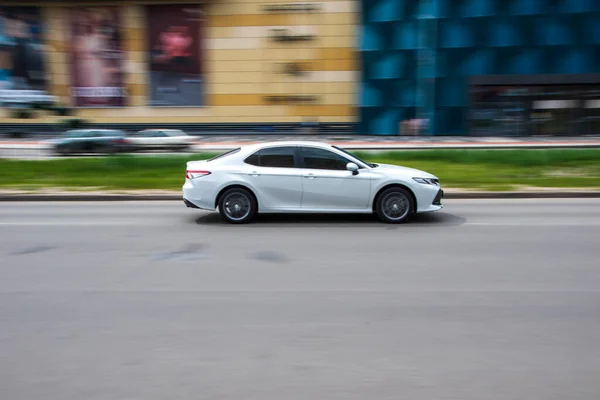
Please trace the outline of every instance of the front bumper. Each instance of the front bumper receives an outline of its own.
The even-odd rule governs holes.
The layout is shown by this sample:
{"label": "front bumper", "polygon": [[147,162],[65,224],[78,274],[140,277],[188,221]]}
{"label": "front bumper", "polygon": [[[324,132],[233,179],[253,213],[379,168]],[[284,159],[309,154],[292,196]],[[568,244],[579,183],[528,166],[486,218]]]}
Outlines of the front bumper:
{"label": "front bumper", "polygon": [[443,190],[439,186],[427,185],[423,185],[420,187],[421,191],[419,194],[419,197],[417,197],[418,205],[417,213],[424,213],[441,210],[443,208],[442,201],[444,194]]}
{"label": "front bumper", "polygon": [[437,206],[442,206],[442,198],[444,197],[444,193],[442,189],[439,189],[439,190],[434,199],[432,203],[432,205]]}

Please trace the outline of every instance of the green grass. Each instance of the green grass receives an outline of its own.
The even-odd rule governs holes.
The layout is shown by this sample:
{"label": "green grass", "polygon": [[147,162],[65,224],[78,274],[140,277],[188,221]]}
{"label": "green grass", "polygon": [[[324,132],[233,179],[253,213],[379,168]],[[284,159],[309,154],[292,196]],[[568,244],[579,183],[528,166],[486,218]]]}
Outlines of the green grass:
{"label": "green grass", "polygon": [[468,189],[501,190],[511,190],[522,187],[569,188],[600,188],[600,149],[553,149],[551,150],[447,150],[388,152],[374,154],[356,153],[366,159],[374,159],[381,163],[399,164],[431,172],[440,178],[444,186]]}
{"label": "green grass", "polygon": [[[422,151],[356,152],[359,157],[377,163],[398,164],[427,171],[439,176],[444,187],[486,190],[511,190],[524,187],[565,188],[585,188],[600,189],[600,149],[559,149],[555,150],[440,150]],[[0,159],[0,188],[36,190],[51,187],[55,188],[84,190],[90,188],[106,190],[134,190],[138,189],[165,190],[180,190],[183,183],[186,161],[210,158],[213,152],[188,156],[123,156],[92,158],[69,158],[34,161]]]}

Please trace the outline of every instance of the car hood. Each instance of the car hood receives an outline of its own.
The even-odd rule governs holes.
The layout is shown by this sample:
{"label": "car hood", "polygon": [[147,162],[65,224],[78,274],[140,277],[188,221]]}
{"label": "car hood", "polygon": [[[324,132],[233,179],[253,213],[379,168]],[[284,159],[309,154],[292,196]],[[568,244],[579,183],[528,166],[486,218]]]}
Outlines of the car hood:
{"label": "car hood", "polygon": [[412,168],[395,165],[385,164],[378,164],[378,167],[374,169],[383,172],[396,173],[405,176],[425,178],[431,178],[438,179],[436,176],[424,171]]}

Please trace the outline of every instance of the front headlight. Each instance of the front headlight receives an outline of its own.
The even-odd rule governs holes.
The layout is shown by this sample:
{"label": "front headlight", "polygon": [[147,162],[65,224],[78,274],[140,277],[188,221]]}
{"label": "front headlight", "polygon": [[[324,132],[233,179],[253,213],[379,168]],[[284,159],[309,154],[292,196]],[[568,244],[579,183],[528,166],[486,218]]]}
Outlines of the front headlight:
{"label": "front headlight", "polygon": [[421,178],[415,177],[412,179],[419,183],[423,184],[434,185],[439,186],[439,180],[434,178]]}

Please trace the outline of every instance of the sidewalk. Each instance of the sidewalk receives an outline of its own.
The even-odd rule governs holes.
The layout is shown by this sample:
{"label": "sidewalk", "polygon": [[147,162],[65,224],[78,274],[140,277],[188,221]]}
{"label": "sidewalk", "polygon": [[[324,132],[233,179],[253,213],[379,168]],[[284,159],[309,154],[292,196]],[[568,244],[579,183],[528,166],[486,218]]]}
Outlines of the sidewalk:
{"label": "sidewalk", "polygon": [[[198,135],[193,150],[198,151],[209,151],[228,150],[241,146],[259,142],[272,141],[285,141],[292,140],[328,142],[348,149],[361,150],[416,149],[433,149],[440,148],[453,149],[476,148],[576,148],[589,148],[600,147],[600,136],[564,137],[462,137],[454,136],[424,136],[420,137],[404,136],[374,136],[359,135],[355,136],[315,135],[240,135],[236,136],[204,135]],[[45,141],[51,136],[45,136],[35,140],[30,139],[16,140],[0,140],[0,149],[41,150],[49,148],[49,144]]]}
{"label": "sidewalk", "polygon": [[243,145],[265,141],[300,140],[328,142],[347,149],[360,150],[418,149],[433,149],[440,148],[453,149],[476,148],[561,148],[600,147],[600,136],[572,137],[522,137],[518,138],[500,137],[469,137],[447,136],[425,136],[421,137],[405,136],[342,136],[291,135],[287,136],[230,136],[226,137],[212,136],[204,136],[199,139],[196,147],[203,150],[222,149],[230,149]]}

